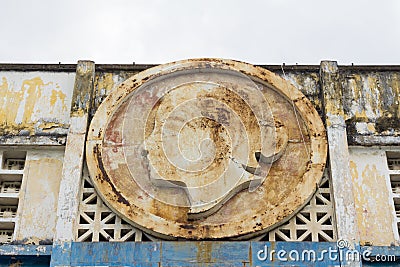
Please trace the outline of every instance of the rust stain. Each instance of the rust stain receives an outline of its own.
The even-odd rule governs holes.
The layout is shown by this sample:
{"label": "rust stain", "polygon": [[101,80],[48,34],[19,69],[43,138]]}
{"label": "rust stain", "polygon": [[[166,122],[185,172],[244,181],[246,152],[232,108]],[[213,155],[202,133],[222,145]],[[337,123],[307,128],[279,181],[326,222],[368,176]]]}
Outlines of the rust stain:
{"label": "rust stain", "polygon": [[95,156],[98,163],[99,170],[101,174],[101,180],[107,181],[110,186],[111,186],[112,190],[115,194],[117,197],[117,201],[121,203],[127,205],[125,206],[130,206],[130,204],[122,195],[120,191],[118,191],[110,180],[106,171],[104,167],[103,162],[101,156],[99,145],[96,145],[93,149],[93,153]]}
{"label": "rust stain", "polygon": [[212,242],[198,242],[197,244],[196,242],[197,249],[197,253],[196,258],[197,262],[202,263],[211,263],[212,261]]}

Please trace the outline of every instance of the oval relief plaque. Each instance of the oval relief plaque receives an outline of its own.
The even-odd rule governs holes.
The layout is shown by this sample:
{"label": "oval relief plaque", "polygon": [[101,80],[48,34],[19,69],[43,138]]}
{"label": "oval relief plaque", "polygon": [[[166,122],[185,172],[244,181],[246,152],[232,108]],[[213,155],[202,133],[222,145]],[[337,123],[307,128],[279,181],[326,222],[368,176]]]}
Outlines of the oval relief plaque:
{"label": "oval relief plaque", "polygon": [[101,104],[91,122],[86,145],[86,154],[90,174],[96,189],[106,204],[126,220],[146,232],[165,238],[210,239],[232,237],[247,237],[265,232],[286,220],[302,207],[313,194],[324,170],[327,151],[327,146],[324,126],[317,112],[303,94],[287,81],[267,70],[237,61],[214,59],[194,59],[165,64],[138,73],[122,83]]}

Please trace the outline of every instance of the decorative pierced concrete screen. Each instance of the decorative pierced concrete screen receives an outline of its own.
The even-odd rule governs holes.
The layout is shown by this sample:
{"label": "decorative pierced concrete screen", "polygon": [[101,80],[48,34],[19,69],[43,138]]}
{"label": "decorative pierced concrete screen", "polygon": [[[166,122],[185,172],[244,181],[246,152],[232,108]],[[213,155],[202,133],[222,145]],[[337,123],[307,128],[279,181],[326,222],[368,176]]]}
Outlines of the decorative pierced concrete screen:
{"label": "decorative pierced concrete screen", "polygon": [[331,242],[336,240],[336,236],[333,205],[330,185],[330,181],[326,172],[316,193],[305,207],[286,223],[268,233],[258,240],[267,241],[314,241]]}
{"label": "decorative pierced concrete screen", "polygon": [[96,192],[89,177],[86,165],[84,167],[82,180],[80,208],[77,232],[77,241],[89,242],[94,241],[142,241],[142,232],[139,230],[133,227],[122,219],[108,208],[100,198]]}
{"label": "decorative pierced concrete screen", "polygon": [[[96,192],[93,186],[85,166],[83,174],[80,208],[80,217],[78,223],[76,240],[81,242],[104,241],[153,241],[158,239],[133,227],[122,219],[108,208],[100,198]],[[336,240],[335,222],[334,221],[330,181],[326,173],[316,193],[305,207],[295,216],[291,220],[266,234],[262,235],[254,240],[271,241],[315,241],[328,242]]]}

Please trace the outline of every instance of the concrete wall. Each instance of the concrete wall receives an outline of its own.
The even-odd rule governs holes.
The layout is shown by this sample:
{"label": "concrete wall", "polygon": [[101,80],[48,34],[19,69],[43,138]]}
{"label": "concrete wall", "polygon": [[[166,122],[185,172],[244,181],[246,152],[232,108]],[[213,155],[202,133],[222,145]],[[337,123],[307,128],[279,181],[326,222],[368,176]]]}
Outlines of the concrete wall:
{"label": "concrete wall", "polygon": [[[21,196],[20,219],[16,229],[16,238],[21,241],[32,242],[51,240],[55,234],[55,213],[58,197],[64,153],[65,139],[68,135],[76,74],[73,70],[77,66],[70,66],[64,71],[54,71],[54,67],[22,65],[17,67],[2,65],[0,71],[0,144],[17,148],[22,145],[58,146],[56,150],[28,150],[26,171],[24,175],[25,183],[25,190]],[[371,148],[353,147],[349,148],[351,177],[355,195],[353,200],[356,208],[356,222],[362,244],[389,245],[396,243],[397,239],[392,206],[390,200],[390,189],[387,183],[388,176],[385,170],[385,145],[400,146],[400,67],[338,67],[338,82],[343,98],[338,100],[343,104],[343,118],[346,123],[347,138],[350,145],[384,146]],[[310,99],[321,116],[325,116],[327,104],[323,96],[324,88],[321,81],[320,66],[284,66],[285,76],[280,66],[264,66],[268,69],[288,79]],[[91,104],[90,114],[94,114],[95,110],[105,97],[123,81],[135,73],[150,67],[143,65],[97,65],[94,80],[93,100]]]}
{"label": "concrete wall", "polygon": [[378,144],[386,144],[392,137],[400,135],[400,72],[396,71],[387,71],[385,72],[379,71],[359,72],[345,69],[341,75],[341,83],[343,87],[343,102],[345,114],[345,118],[348,126],[348,131],[351,137],[350,142],[356,144],[365,144],[376,140]]}
{"label": "concrete wall", "polygon": [[389,179],[385,148],[375,147],[350,147],[350,169],[355,191],[355,203],[358,227],[360,232],[360,243],[363,245],[387,246],[396,244],[398,238],[393,205],[391,197],[391,189]]}
{"label": "concrete wall", "polygon": [[74,73],[36,72],[28,72],[0,71],[0,135],[64,135],[68,132],[69,124],[69,114],[71,103],[72,91],[75,75]]}
{"label": "concrete wall", "polygon": [[56,149],[36,149],[28,150],[27,153],[24,173],[22,189],[20,193],[18,211],[19,219],[15,231],[15,238],[17,242],[32,244],[50,244],[53,240],[55,231],[58,197],[64,153],[64,149],[60,147]]}

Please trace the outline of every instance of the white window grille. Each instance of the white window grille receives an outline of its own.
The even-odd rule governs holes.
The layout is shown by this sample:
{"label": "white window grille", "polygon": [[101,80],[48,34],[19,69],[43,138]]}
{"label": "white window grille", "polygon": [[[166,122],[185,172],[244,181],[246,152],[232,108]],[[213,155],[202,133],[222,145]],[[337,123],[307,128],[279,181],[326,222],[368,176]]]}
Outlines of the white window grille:
{"label": "white window grille", "polygon": [[388,166],[389,170],[400,170],[400,158],[388,158]]}
{"label": "white window grille", "polygon": [[6,159],[5,164],[5,169],[12,170],[23,170],[25,165],[25,159]]}
{"label": "white window grille", "polygon": [[0,230],[0,243],[8,243],[12,241],[13,235],[13,230]]}
{"label": "white window grille", "polygon": [[16,216],[17,210],[17,206],[0,206],[0,218],[15,218]]}
{"label": "white window grille", "polygon": [[7,181],[5,181],[1,183],[0,189],[0,193],[19,193],[21,185],[21,182]]}
{"label": "white window grille", "polygon": [[[123,220],[108,208],[100,198],[96,192],[89,177],[86,164],[83,173],[81,196],[79,211],[79,219],[76,231],[77,241],[85,242],[100,241],[156,241],[160,239],[147,234],[135,228]],[[321,183],[316,193],[309,202],[301,211],[285,224],[265,234],[264,234],[252,240],[273,241],[312,241],[331,242],[337,240],[334,215],[329,175],[324,175]]]}
{"label": "white window grille", "polygon": [[393,194],[400,194],[400,177],[395,175],[392,175],[390,180],[391,184],[391,186]]}
{"label": "white window grille", "polygon": [[0,222],[0,243],[8,243],[13,241],[15,223],[17,219],[17,214],[19,199],[19,194],[23,177],[24,167],[25,167],[26,151],[21,151],[13,149],[8,150],[0,150]]}

